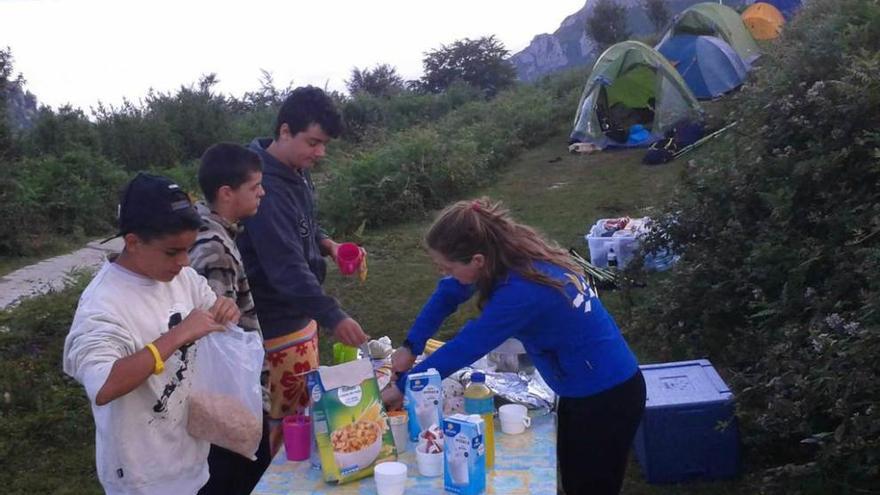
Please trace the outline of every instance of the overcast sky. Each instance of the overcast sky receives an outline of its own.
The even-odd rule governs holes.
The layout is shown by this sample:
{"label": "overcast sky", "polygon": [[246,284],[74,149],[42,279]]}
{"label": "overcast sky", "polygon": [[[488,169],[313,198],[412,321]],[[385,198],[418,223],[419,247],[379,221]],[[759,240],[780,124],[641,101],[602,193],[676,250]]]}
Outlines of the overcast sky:
{"label": "overcast sky", "polygon": [[353,67],[361,68],[389,62],[408,80],[420,77],[423,52],[465,37],[476,38],[494,33],[513,54],[528,45],[534,35],[555,31],[564,18],[583,6],[584,0],[505,1],[497,0],[449,0],[438,2],[411,0],[213,1],[191,0],[0,0],[0,45],[12,48],[15,70],[22,73],[39,102],[56,107],[67,102],[87,110],[99,101],[116,105],[125,97],[137,101],[152,87],[163,92],[196,82],[201,74],[218,73],[220,92],[238,96],[259,86],[260,68],[272,72],[277,86],[312,84],[342,91]]}

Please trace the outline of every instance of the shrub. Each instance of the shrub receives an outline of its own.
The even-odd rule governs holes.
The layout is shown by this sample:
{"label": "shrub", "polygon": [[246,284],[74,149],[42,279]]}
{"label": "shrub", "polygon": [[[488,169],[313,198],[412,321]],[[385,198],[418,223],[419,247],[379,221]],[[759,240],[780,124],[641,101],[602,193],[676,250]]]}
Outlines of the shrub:
{"label": "shrub", "polygon": [[869,0],[816,0],[805,7],[764,61],[756,82],[735,98],[741,133],[731,136],[709,156],[693,160],[676,199],[667,207],[660,238],[654,239],[653,246],[669,246],[683,256],[677,271],[657,285],[650,304],[638,309],[632,336],[663,358],[676,359],[707,355],[725,371],[738,396],[739,414],[751,459],[774,479],[794,474],[816,476],[834,483],[842,493],[849,488],[876,487],[880,462],[880,382],[880,287],[876,275],[880,262],[880,201],[876,191],[880,180],[880,54],[880,6]]}
{"label": "shrub", "polygon": [[36,158],[27,158],[4,167],[8,173],[0,200],[4,215],[0,235],[0,255],[33,254],[52,242],[52,236],[79,239],[86,235],[102,235],[112,231],[115,225],[115,214],[119,191],[128,176],[115,165],[103,158],[87,151],[71,151],[60,157],[49,155]]}

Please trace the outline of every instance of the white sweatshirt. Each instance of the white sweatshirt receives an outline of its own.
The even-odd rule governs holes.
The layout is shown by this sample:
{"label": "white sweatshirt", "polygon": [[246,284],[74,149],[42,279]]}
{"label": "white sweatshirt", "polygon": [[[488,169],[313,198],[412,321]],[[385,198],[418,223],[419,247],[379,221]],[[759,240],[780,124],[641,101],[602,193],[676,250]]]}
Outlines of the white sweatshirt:
{"label": "white sweatshirt", "polygon": [[159,282],[134,273],[114,263],[106,262],[82,294],[69,334],[64,343],[63,370],[83,384],[91,403],[96,426],[96,458],[98,477],[107,494],[117,494],[195,494],[207,481],[209,443],[191,437],[186,430],[188,399],[197,344],[175,352],[165,363],[165,372],[150,377],[137,388],[103,406],[96,406],[95,398],[107,379],[115,361],[139,351],[169,329],[169,322],[176,312],[182,320],[195,308],[209,309],[217,298],[203,277],[187,266],[171,282]]}

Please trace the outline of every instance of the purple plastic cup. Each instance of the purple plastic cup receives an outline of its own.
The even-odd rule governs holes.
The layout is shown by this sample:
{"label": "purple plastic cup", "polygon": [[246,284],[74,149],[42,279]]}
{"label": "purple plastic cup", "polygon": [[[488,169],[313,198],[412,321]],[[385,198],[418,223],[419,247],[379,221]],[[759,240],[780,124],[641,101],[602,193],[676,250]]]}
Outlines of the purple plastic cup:
{"label": "purple plastic cup", "polygon": [[312,430],[310,417],[302,415],[291,415],[283,418],[282,424],[285,448],[287,459],[291,461],[303,461],[309,459],[310,455]]}

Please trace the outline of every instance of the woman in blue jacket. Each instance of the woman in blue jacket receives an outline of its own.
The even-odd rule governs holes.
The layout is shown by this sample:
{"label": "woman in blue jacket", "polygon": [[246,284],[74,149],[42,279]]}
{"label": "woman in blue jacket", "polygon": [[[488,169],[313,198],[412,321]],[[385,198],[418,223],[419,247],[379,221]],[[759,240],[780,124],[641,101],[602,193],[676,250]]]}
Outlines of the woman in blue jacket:
{"label": "woman in blue jacket", "polygon": [[[548,243],[530,227],[516,223],[499,204],[484,200],[458,202],[444,210],[426,234],[425,241],[429,255],[445,276],[417,317],[404,343],[391,359],[398,379],[383,391],[383,399],[390,408],[399,408],[407,373],[435,368],[444,377],[482,357],[510,337],[519,339],[549,386],[560,396],[558,412],[557,453],[563,488],[567,494],[619,494],[630,447],[645,406],[645,385],[636,360],[617,327],[587,283],[580,268],[573,263],[565,251]],[[413,369],[412,364],[444,320],[475,294],[482,314],[465,325],[456,336]]]}

